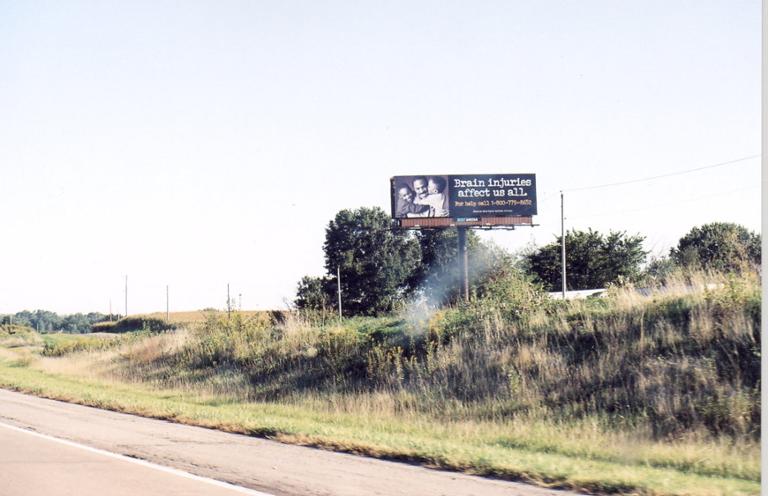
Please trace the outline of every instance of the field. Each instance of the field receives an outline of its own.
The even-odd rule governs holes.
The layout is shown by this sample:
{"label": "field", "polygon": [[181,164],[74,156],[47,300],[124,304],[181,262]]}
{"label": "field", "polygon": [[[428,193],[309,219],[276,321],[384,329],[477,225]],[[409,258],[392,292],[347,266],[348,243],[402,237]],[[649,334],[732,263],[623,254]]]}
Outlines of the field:
{"label": "field", "polygon": [[558,487],[598,493],[668,494],[757,494],[760,489],[760,364],[760,287],[757,275],[698,274],[674,280],[643,295],[629,287],[612,289],[608,298],[558,303],[514,280],[498,288],[495,297],[463,306],[438,309],[412,307],[390,317],[337,320],[320,315],[245,313],[176,316],[184,325],[178,330],[160,333],[144,331],[117,336],[39,336],[30,331],[0,332],[0,382],[3,386],[82,403],[301,444]]}
{"label": "field", "polygon": [[[180,325],[191,325],[203,322],[212,316],[226,316],[227,312],[219,310],[207,309],[203,310],[176,312],[168,312],[169,323]],[[154,313],[131,315],[137,317],[150,318],[162,320],[166,320],[166,312],[154,312]],[[243,310],[234,312],[244,317],[248,317],[270,313],[265,311],[251,310]]]}

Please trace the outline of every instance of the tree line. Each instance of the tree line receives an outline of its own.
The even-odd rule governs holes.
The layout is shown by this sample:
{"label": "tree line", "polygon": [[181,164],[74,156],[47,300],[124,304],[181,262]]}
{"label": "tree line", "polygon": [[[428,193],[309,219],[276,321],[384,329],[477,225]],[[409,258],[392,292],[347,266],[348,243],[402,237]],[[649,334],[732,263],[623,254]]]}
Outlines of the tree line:
{"label": "tree line", "polygon": [[107,315],[95,312],[85,314],[79,313],[61,316],[53,312],[44,310],[29,311],[25,310],[14,314],[0,315],[0,324],[12,324],[29,327],[42,332],[56,332],[61,331],[71,333],[86,333],[91,331],[91,326],[96,323],[113,320],[118,321],[121,315]]}
{"label": "tree line", "polygon": [[[459,281],[457,229],[444,229],[409,231],[392,228],[391,219],[382,209],[362,207],[354,210],[341,210],[328,224],[323,248],[325,256],[325,276],[304,276],[298,283],[295,305],[298,309],[336,311],[337,289],[341,288],[343,315],[378,315],[390,312],[409,298],[424,297],[436,304],[457,302]],[[662,277],[678,268],[725,271],[735,271],[760,265],[761,237],[738,224],[718,222],[692,228],[665,256],[647,260],[648,252],[642,247],[646,236],[617,231],[605,234],[591,229],[568,231],[565,236],[567,290],[600,288],[619,283],[642,283],[645,279]],[[561,287],[561,237],[557,235],[551,243],[512,255],[494,244],[482,241],[471,229],[468,236],[471,293],[478,297],[494,285],[488,283],[511,270],[547,291],[559,291]]]}

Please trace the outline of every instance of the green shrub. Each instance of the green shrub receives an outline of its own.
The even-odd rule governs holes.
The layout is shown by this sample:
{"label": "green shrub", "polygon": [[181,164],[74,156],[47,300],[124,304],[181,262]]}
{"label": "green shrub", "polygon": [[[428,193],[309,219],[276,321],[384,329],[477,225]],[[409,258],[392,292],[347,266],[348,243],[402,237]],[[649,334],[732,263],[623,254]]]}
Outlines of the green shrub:
{"label": "green shrub", "polygon": [[[167,322],[159,318],[143,317],[125,317],[113,323],[103,323],[95,324],[92,328],[96,333],[98,328],[99,332],[122,333],[145,330],[152,332],[161,332],[175,329],[176,325]],[[95,327],[101,324],[108,324],[103,327]]]}
{"label": "green shrub", "polygon": [[91,325],[91,332],[116,332],[114,329],[116,325],[116,321],[106,321],[102,322],[99,322]]}

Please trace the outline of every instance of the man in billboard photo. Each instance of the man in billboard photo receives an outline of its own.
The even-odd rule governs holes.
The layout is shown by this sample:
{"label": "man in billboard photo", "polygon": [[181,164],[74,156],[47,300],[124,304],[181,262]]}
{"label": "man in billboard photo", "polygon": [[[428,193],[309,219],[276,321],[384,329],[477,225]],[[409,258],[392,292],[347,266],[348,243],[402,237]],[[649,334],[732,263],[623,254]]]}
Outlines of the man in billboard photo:
{"label": "man in billboard photo", "polygon": [[396,216],[397,218],[410,217],[424,217],[429,216],[430,212],[429,206],[414,203],[416,195],[412,189],[407,185],[401,184],[399,188],[398,188]]}
{"label": "man in billboard photo", "polygon": [[444,177],[438,176],[432,176],[428,181],[426,177],[418,177],[413,180],[413,188],[416,194],[414,202],[417,205],[425,205],[429,207],[428,217],[448,217],[446,186],[446,181]]}

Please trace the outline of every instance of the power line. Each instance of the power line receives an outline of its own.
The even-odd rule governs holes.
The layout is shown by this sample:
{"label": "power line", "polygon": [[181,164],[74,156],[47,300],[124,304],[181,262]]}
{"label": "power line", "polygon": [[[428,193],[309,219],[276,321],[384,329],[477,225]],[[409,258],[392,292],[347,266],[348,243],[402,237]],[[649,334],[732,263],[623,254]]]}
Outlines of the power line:
{"label": "power line", "polygon": [[624,181],[577,188],[564,189],[563,192],[570,192],[588,190],[622,185],[648,181],[673,176],[686,174],[699,171],[733,164],[761,157],[761,154],[758,154],[749,156],[696,168],[690,169],[654,176]]}
{"label": "power line", "polygon": [[762,187],[758,184],[713,194],[705,195],[700,195],[693,197],[679,199],[678,201],[655,204],[649,207],[626,210],[616,211],[608,213],[599,213],[597,212],[587,213],[573,217],[569,217],[569,219],[579,219],[599,217],[615,216],[651,210],[656,210],[682,204],[696,202],[706,198],[707,199],[714,197],[726,196],[748,190],[752,190]]}

